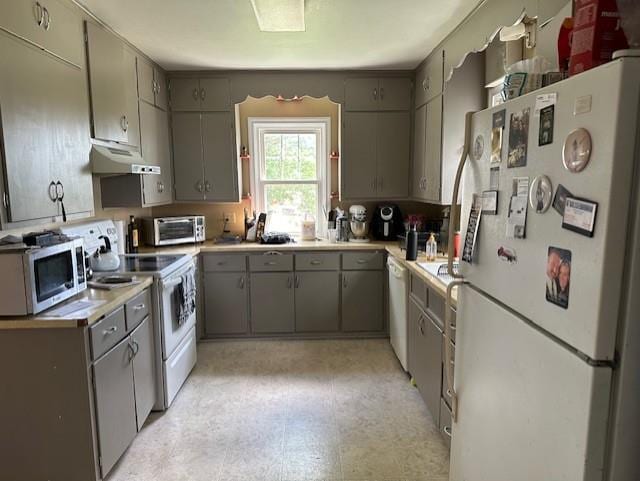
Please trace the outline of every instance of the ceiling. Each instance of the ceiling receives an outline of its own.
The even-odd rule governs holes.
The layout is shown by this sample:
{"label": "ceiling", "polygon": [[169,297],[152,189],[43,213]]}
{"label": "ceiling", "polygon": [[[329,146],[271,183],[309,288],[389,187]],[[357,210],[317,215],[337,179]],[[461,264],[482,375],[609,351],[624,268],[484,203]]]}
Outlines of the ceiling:
{"label": "ceiling", "polygon": [[416,67],[445,36],[478,4],[479,0],[305,0],[305,32],[260,32],[250,0],[77,0],[95,15],[166,69],[402,69]]}

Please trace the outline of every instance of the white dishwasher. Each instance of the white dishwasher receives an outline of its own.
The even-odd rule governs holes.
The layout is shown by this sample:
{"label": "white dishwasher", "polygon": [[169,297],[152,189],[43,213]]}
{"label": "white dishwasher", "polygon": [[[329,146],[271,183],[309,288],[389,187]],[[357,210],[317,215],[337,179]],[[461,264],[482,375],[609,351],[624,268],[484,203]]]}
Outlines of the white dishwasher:
{"label": "white dishwasher", "polygon": [[408,367],[408,315],[407,311],[408,291],[408,270],[391,256],[388,256],[387,261],[389,284],[389,309],[390,331],[390,342],[404,370],[407,371]]}

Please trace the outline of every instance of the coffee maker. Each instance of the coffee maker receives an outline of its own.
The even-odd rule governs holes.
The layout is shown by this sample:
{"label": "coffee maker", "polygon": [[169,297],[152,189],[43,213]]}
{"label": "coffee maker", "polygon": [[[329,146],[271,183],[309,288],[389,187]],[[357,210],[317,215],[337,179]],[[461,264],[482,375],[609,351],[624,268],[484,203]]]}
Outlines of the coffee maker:
{"label": "coffee maker", "polygon": [[373,216],[371,228],[374,239],[386,241],[396,240],[398,235],[402,235],[405,231],[404,227],[402,214],[398,206],[394,204],[386,204],[377,206]]}

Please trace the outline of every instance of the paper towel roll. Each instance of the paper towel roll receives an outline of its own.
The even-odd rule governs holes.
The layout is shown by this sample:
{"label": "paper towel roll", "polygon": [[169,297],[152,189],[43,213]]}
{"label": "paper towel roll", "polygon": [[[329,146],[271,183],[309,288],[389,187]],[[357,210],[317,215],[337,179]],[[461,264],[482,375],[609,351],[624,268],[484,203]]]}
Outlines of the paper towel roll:
{"label": "paper towel roll", "polygon": [[115,220],[114,222],[116,230],[117,240],[117,254],[121,255],[125,254],[125,246],[126,242],[125,227],[124,221],[120,220]]}

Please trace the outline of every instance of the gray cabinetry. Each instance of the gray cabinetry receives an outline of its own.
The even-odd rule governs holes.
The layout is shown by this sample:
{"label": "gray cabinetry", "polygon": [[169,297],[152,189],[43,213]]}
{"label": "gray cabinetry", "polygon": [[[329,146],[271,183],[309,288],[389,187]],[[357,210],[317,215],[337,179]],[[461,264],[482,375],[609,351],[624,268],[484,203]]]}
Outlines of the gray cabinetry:
{"label": "gray cabinetry", "polygon": [[407,110],[410,108],[411,100],[411,80],[407,78],[389,77],[382,78],[350,78],[345,80],[345,105],[347,111],[374,111]]}
{"label": "gray cabinetry", "polygon": [[293,272],[279,272],[269,273],[251,273],[250,305],[251,309],[251,324],[252,332],[260,334],[281,333],[293,332],[295,327],[294,290]]}
{"label": "gray cabinetry", "polygon": [[377,118],[377,113],[367,112],[346,112],[344,116],[344,130],[343,157],[341,164],[343,169],[342,184],[342,198],[349,199],[374,198],[376,192],[375,187],[377,172],[376,153],[378,149],[374,140],[376,134]]}
{"label": "gray cabinetry", "polygon": [[124,46],[121,40],[106,30],[90,22],[85,22],[87,37],[87,48],[93,127],[93,135],[95,139],[128,143],[128,126],[126,89],[126,82],[129,81],[125,67]]}
{"label": "gray cabinetry", "polygon": [[124,48],[124,55],[125,81],[125,94],[126,110],[125,114],[128,122],[127,137],[127,144],[136,147],[140,147],[140,123],[138,107],[138,78],[136,65],[137,63],[135,52],[128,48]]}
{"label": "gray cabinetry", "polygon": [[167,88],[165,75],[160,69],[152,64],[142,57],[138,57],[138,62],[137,66],[138,74],[138,90],[140,99],[163,110],[167,110]]}
{"label": "gray cabinetry", "polygon": [[339,307],[340,293],[340,275],[337,271],[296,272],[295,277],[295,332],[334,332],[340,330],[340,311]]}
{"label": "gray cabinetry", "polygon": [[221,335],[235,335],[246,334],[248,329],[248,298],[247,294],[248,284],[245,272],[205,272],[204,277],[205,333],[210,336]]}
{"label": "gray cabinetry", "polygon": [[171,109],[174,111],[229,111],[231,107],[229,79],[224,78],[174,78],[170,80],[170,87]]}
{"label": "gray cabinetry", "polygon": [[443,50],[437,50],[432,53],[427,61],[417,70],[415,82],[416,86],[415,91],[415,106],[419,107],[435,97],[441,94],[443,90],[444,54]]}
{"label": "gray cabinetry", "polygon": [[385,199],[390,198],[403,198],[409,195],[408,178],[410,159],[410,116],[408,112],[386,112],[378,114],[376,131],[377,155],[377,168],[376,197]]}
{"label": "gray cabinetry", "polygon": [[139,106],[142,143],[142,155],[147,163],[161,167],[161,175],[145,175],[141,176],[144,206],[159,205],[169,203],[173,200],[173,174],[171,162],[168,117],[168,113],[145,102],[140,102]]}
{"label": "gray cabinetry", "polygon": [[0,93],[2,97],[1,122],[1,135],[4,182],[4,210],[3,221],[7,223],[34,221],[51,222],[53,217],[60,214],[59,205],[51,200],[52,183],[60,182],[63,186],[65,195],[64,199],[67,215],[93,212],[93,193],[89,163],[90,137],[85,74],[80,68],[72,66],[5,33],[0,31],[0,56],[5,67],[0,68]]}
{"label": "gray cabinetry", "polygon": [[345,103],[347,111],[374,111],[378,110],[379,101],[378,82],[378,78],[354,78],[345,80]]}
{"label": "gray cabinetry", "polygon": [[383,329],[384,320],[383,313],[383,271],[343,271],[341,291],[342,295],[342,331],[379,331]]}
{"label": "gray cabinetry", "polygon": [[203,183],[204,169],[202,158],[202,150],[201,113],[174,112],[172,116],[173,148],[173,153],[175,184],[175,199],[182,201],[204,201],[204,187]]}
{"label": "gray cabinetry", "polygon": [[[136,426],[138,431],[141,429],[152,409],[156,399],[155,368],[155,358],[153,325],[148,315],[138,326],[131,335],[131,341],[134,351],[134,356],[132,361],[135,399],[136,413]],[[147,295],[150,291],[146,291]]]}
{"label": "gray cabinetry", "polygon": [[440,202],[441,198],[441,157],[442,135],[442,96],[439,95],[416,109],[414,127],[414,146],[412,168],[412,193],[414,198],[425,201]]}
{"label": "gray cabinetry", "polygon": [[105,477],[135,437],[137,431],[135,399],[131,360],[132,350],[129,339],[125,338],[110,351],[94,363],[93,370],[94,375],[95,399],[101,474]]}

